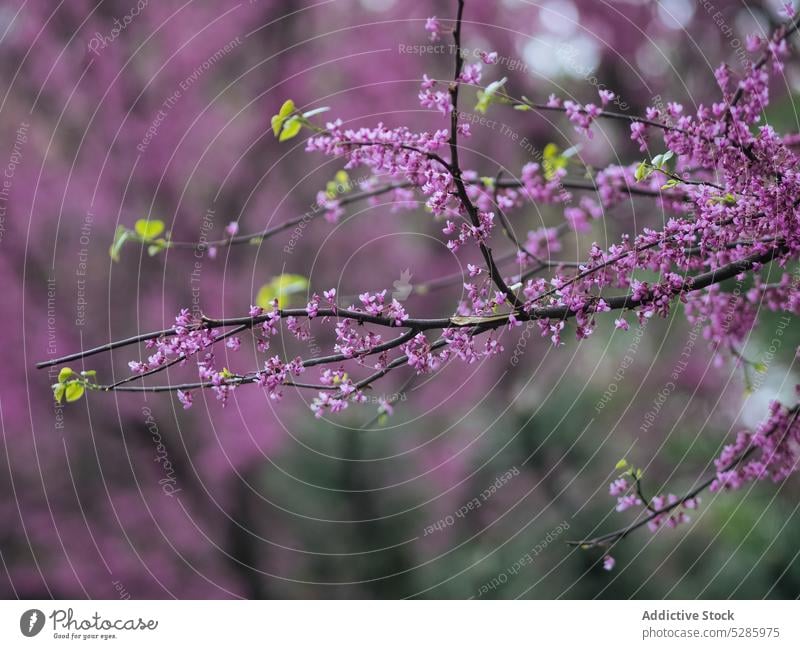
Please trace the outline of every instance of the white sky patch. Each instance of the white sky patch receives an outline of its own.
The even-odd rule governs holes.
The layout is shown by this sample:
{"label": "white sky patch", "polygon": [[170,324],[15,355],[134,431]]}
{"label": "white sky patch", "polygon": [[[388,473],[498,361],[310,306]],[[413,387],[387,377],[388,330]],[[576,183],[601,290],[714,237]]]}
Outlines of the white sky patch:
{"label": "white sky patch", "polygon": [[776,364],[770,367],[767,374],[759,388],[749,397],[741,415],[740,419],[748,428],[754,429],[767,417],[769,402],[777,400],[784,404],[793,404],[796,399],[794,386],[798,383],[798,378],[788,367]]}
{"label": "white sky patch", "polygon": [[568,36],[576,32],[579,24],[580,15],[576,7],[571,0],[548,0],[540,5],[540,20],[543,27],[553,33],[563,36]]}
{"label": "white sky patch", "polygon": [[670,29],[683,29],[689,24],[695,12],[695,4],[690,0],[659,0],[658,7],[658,15],[662,23]]}
{"label": "white sky patch", "polygon": [[536,38],[528,41],[523,50],[523,57],[526,63],[535,71],[548,78],[562,75],[565,71],[565,62],[558,57],[554,55],[554,43],[541,38]]}
{"label": "white sky patch", "polygon": [[570,76],[576,78],[582,78],[596,70],[600,60],[600,49],[595,41],[590,37],[584,34],[578,34],[569,39],[555,38],[545,35],[530,40],[523,48],[522,56],[526,64],[532,69],[545,77]]}

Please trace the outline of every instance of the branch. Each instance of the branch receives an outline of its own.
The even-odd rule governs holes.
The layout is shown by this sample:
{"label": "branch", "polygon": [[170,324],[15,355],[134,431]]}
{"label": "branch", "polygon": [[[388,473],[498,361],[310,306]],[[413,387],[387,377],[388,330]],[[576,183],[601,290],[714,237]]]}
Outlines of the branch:
{"label": "branch", "polygon": [[[460,201],[465,209],[474,227],[480,227],[480,220],[477,208],[469,198],[462,176],[462,172],[459,164],[458,147],[458,103],[460,83],[459,79],[464,62],[461,46],[461,31],[464,6],[464,0],[458,0],[458,8],[455,28],[453,33],[455,54],[455,65],[453,81],[450,85],[449,90],[452,105],[449,144],[451,161],[450,168]],[[506,296],[513,307],[520,308],[522,304],[516,295],[506,284],[496,264],[491,251],[484,242],[479,241],[479,247],[486,263],[491,280]]]}
{"label": "branch", "polygon": [[[669,513],[687,501],[694,498],[706,490],[716,480],[719,473],[724,473],[731,470],[743,462],[759,448],[751,444],[750,446],[727,465],[674,502],[654,511],[648,504],[648,509],[651,513],[643,519],[612,532],[594,538],[577,541],[567,541],[568,545],[579,546],[584,549],[588,549],[599,546],[606,547],[617,543],[633,532],[646,525],[651,521],[658,517]],[[790,410],[791,417],[787,425],[787,430],[794,422],[800,410],[800,403]],[[777,426],[766,433],[765,436],[770,436],[777,430]]]}

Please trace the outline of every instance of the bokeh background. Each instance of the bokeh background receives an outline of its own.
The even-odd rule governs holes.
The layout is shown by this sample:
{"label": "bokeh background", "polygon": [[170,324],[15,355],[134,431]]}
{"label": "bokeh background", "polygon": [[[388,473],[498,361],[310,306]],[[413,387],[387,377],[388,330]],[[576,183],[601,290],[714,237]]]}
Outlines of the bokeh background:
{"label": "bokeh background", "polygon": [[[700,335],[691,362],[654,416],[654,399],[663,391],[683,347],[696,336],[681,316],[612,334],[611,318],[592,339],[555,349],[535,335],[519,350],[518,332],[504,335],[505,356],[484,365],[449,367],[436,377],[416,380],[405,370],[377,385],[373,396],[393,400],[394,416],[376,421],[376,403],[351,408],[334,420],[313,418],[306,394],[289,394],[277,405],[257,389],[240,389],[225,409],[197,394],[195,407],[185,412],[171,395],[96,394],[61,409],[52,400],[53,373],[34,369],[34,362],[169,324],[179,308],[195,300],[211,315],[244,314],[260,286],[284,271],[306,275],[316,291],[336,285],[343,296],[388,288],[408,269],[412,288],[461,270],[426,210],[397,210],[385,200],[355,206],[335,225],[315,219],[285,252],[292,232],[212,258],[176,248],[151,259],[140,246],[128,246],[114,265],[107,254],[116,228],[147,216],[164,220],[177,239],[218,238],[231,220],[250,233],[304,214],[342,163],[304,153],[301,138],[278,145],[268,121],[287,97],[304,107],[326,106],[348,123],[444,128],[440,115],[420,109],[416,94],[423,73],[445,79],[453,66],[450,55],[411,55],[405,46],[427,44],[426,17],[452,17],[455,3],[382,0],[179,2],[5,0],[0,7],[0,159],[6,188],[0,206],[3,335],[0,404],[0,595],[25,598],[660,597],[796,597],[800,592],[797,478],[780,485],[759,484],[735,494],[706,495],[690,525],[652,535],[644,529],[614,549],[615,571],[602,570],[602,555],[572,548],[564,542],[623,526],[631,516],[614,512],[607,486],[620,456],[644,468],[647,489],[681,494],[709,474],[712,459],[738,429],[759,422],[771,397],[791,397],[796,380],[792,351],[800,340],[794,321],[786,327],[781,350],[747,392],[740,367],[715,361]],[[716,98],[712,70],[722,59],[741,70],[744,35],[769,32],[778,22],[778,1],[617,0],[467,1],[464,46],[496,51],[508,61],[485,71],[484,81],[508,75],[510,88],[537,101],[555,93],[595,102],[598,83],[617,92],[631,115],[652,102],[675,100],[693,108]],[[588,142],[561,119],[495,107],[490,115],[535,146],[583,144],[578,159],[593,167],[640,157],[623,124],[605,123]],[[604,244],[666,218],[653,204],[632,199],[603,216],[586,236],[565,235],[561,258],[580,258],[593,240]],[[532,152],[495,129],[476,126],[462,163],[486,175],[518,173]],[[775,86],[768,120],[787,132],[799,130],[792,101],[798,71],[792,63]],[[425,293],[413,289],[405,307],[416,314],[450,314],[461,296],[458,284]],[[105,379],[121,378],[139,351],[128,348],[86,363]],[[535,205],[511,215],[518,234],[563,220],[558,211]],[[748,342],[747,355],[763,359],[781,322],[768,316]],[[259,361],[250,345],[228,361],[243,371]],[[482,504],[462,517],[455,513],[476,497]],[[324,349],[332,343],[322,331],[314,343]],[[480,496],[499,479],[501,484],[485,501]]]}

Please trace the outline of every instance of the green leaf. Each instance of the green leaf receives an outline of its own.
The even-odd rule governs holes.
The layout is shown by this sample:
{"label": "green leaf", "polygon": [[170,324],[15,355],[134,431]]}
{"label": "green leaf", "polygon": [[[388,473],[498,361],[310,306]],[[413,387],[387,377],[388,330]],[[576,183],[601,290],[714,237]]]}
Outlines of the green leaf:
{"label": "green leaf", "polygon": [[165,225],[163,221],[159,220],[140,219],[135,222],[134,227],[136,233],[145,241],[149,241],[154,239],[160,235],[165,229]]}
{"label": "green leaf", "polygon": [[68,367],[63,367],[60,371],[58,375],[58,383],[65,383],[74,373],[72,369]]}
{"label": "green leaf", "polygon": [[66,384],[65,394],[67,402],[73,402],[79,400],[83,395],[85,391],[85,387],[81,382],[77,381],[73,381]]}
{"label": "green leaf", "polygon": [[273,300],[277,299],[279,308],[283,308],[286,304],[291,296],[307,290],[309,285],[308,279],[303,276],[295,274],[284,274],[273,278],[269,283],[262,286],[259,290],[256,299],[256,304],[265,309],[270,309],[272,305]]}
{"label": "green leaf", "polygon": [[732,193],[728,193],[724,195],[712,196],[708,201],[709,205],[710,204],[724,203],[730,205],[734,205],[736,202],[736,198]]}
{"label": "green leaf", "polygon": [[273,115],[271,119],[271,127],[275,136],[278,137],[284,121],[285,120],[277,115]]}
{"label": "green leaf", "polygon": [[282,129],[287,118],[295,112],[295,103],[290,99],[284,102],[277,115],[274,115],[271,119],[271,127],[276,138],[281,134]]}
{"label": "green leaf", "polygon": [[642,161],[637,168],[634,175],[636,181],[640,181],[644,180],[650,176],[652,172],[652,169],[647,161]]}
{"label": "green leaf", "polygon": [[497,100],[496,95],[497,91],[503,87],[507,81],[507,77],[491,83],[483,90],[477,92],[478,102],[475,107],[476,112],[486,113],[490,105]]}
{"label": "green leaf", "polygon": [[54,393],[54,397],[57,403],[61,403],[63,398],[66,387],[64,383],[55,383],[52,387]]}
{"label": "green leaf", "polygon": [[165,249],[169,247],[169,241],[165,239],[161,238],[156,240],[150,245],[149,245],[147,250],[150,257],[154,256],[158,254]]}
{"label": "green leaf", "polygon": [[292,117],[285,122],[279,137],[279,141],[283,142],[293,138],[299,133],[303,125],[302,120],[298,117]]}
{"label": "green leaf", "polygon": [[651,162],[652,166],[657,169],[663,169],[666,163],[667,162],[674,157],[674,153],[669,150],[667,152],[658,155],[653,158]]}
{"label": "green leaf", "polygon": [[131,231],[122,225],[119,225],[116,230],[112,244],[109,250],[109,254],[113,262],[119,262],[119,254],[122,247],[127,240],[131,235]]}
{"label": "green leaf", "polygon": [[563,154],[558,146],[553,143],[549,143],[544,147],[543,154],[543,166],[545,178],[550,181],[555,177],[558,171],[567,167],[569,162],[567,156]]}
{"label": "green leaf", "polygon": [[674,178],[670,178],[664,185],[662,185],[661,189],[664,190],[673,188],[679,184],[681,184],[679,180]]}
{"label": "green leaf", "polygon": [[615,466],[615,470],[622,470],[628,467],[628,463],[627,461],[624,457],[617,462]]}
{"label": "green leaf", "polygon": [[80,371],[82,372],[80,374],[84,377],[95,377],[97,373],[96,370],[88,370],[84,371]]}
{"label": "green leaf", "polygon": [[289,116],[294,112],[296,108],[293,100],[289,99],[284,102],[279,111],[278,116],[284,119]]}
{"label": "green leaf", "polygon": [[351,192],[352,186],[350,178],[348,174],[345,170],[340,170],[335,174],[334,179],[326,183],[326,188],[325,192],[327,197],[332,200],[336,198],[339,194]]}
{"label": "green leaf", "polygon": [[520,111],[528,111],[532,110],[532,108],[526,104],[518,104],[514,106],[514,109]]}
{"label": "green leaf", "polygon": [[342,186],[346,188],[350,186],[350,179],[347,171],[342,169],[337,172],[334,178],[335,182]]}
{"label": "green leaf", "polygon": [[768,368],[766,364],[762,362],[755,362],[753,365],[753,369],[757,372],[762,374],[767,372]]}

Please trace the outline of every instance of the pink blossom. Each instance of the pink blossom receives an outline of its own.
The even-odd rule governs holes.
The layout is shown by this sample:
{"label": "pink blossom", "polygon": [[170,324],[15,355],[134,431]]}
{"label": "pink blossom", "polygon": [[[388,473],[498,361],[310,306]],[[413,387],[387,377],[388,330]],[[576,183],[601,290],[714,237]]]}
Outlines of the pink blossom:
{"label": "pink blossom", "polygon": [[430,40],[434,42],[440,40],[442,32],[442,28],[439,20],[435,17],[431,17],[426,20],[425,26],[425,30],[430,33]]}
{"label": "pink blossom", "polygon": [[184,409],[188,409],[192,407],[193,401],[193,394],[189,391],[184,391],[179,389],[176,393],[178,399],[182,405]]}

